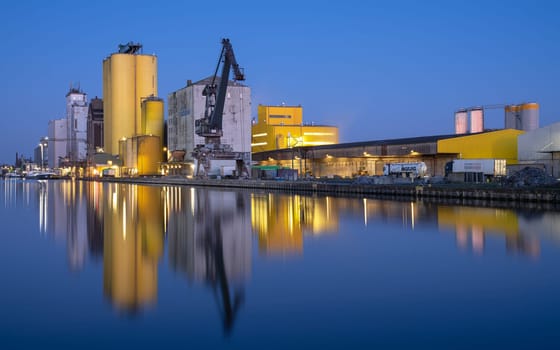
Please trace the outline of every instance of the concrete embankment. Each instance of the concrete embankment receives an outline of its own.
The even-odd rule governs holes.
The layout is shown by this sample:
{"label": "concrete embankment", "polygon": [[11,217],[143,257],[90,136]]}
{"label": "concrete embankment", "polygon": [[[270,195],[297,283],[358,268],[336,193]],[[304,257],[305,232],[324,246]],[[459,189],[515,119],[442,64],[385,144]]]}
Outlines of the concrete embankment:
{"label": "concrete embankment", "polygon": [[292,193],[320,193],[340,195],[398,197],[422,199],[454,199],[523,202],[537,202],[560,203],[560,186],[539,187],[511,188],[495,185],[451,185],[447,184],[429,185],[415,185],[411,184],[399,185],[362,185],[349,182],[292,181],[248,180],[211,180],[190,179],[175,177],[138,177],[134,178],[106,178],[102,181],[125,183],[161,185],[196,186],[207,187],[240,188],[274,191],[280,191]]}

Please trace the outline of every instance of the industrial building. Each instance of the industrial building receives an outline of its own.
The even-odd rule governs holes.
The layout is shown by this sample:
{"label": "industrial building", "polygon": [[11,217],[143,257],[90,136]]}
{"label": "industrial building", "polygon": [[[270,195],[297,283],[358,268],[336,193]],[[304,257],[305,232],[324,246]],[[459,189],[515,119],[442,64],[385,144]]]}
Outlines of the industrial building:
{"label": "industrial building", "polygon": [[[272,138],[263,130],[272,130],[271,124],[278,124],[282,127],[282,122],[271,121],[259,108],[259,123],[262,129],[253,129],[254,153],[253,158],[261,168],[286,168],[296,170],[299,177],[352,177],[360,175],[383,175],[384,164],[425,162],[428,176],[445,176],[445,164],[455,159],[496,159],[505,160],[508,169],[514,170],[527,165],[539,166],[555,177],[560,177],[560,123],[539,129],[539,104],[532,102],[519,104],[479,106],[460,109],[455,112],[455,134],[360,142],[315,146],[307,146],[296,137],[296,142],[282,141],[287,132],[280,137],[277,131]],[[504,110],[504,129],[488,130],[484,128],[484,111],[491,108]],[[279,116],[277,120],[290,120],[291,109],[287,108],[285,113],[273,112]],[[291,141],[294,131],[290,129],[289,133]]]}
{"label": "industrial building", "polygon": [[67,143],[66,156],[71,163],[81,162],[86,160],[87,152],[87,124],[88,108],[87,95],[80,90],[81,89],[71,87],[69,91],[66,95],[66,111],[67,133],[66,137]]}
{"label": "industrial building", "polygon": [[88,147],[87,152],[89,158],[94,154],[103,150],[103,133],[104,129],[103,118],[104,115],[103,110],[103,100],[96,97],[91,99],[88,107],[87,128],[87,145]]}
{"label": "industrial building", "polygon": [[518,147],[518,161],[520,166],[528,166],[526,165],[541,167],[550,175],[556,178],[560,178],[560,122],[545,127],[532,130],[525,133],[519,136],[517,145]]}
{"label": "industrial building", "polygon": [[383,168],[385,164],[401,162],[424,162],[427,167],[427,176],[443,176],[446,163],[454,159],[463,158],[471,159],[480,158],[495,158],[506,159],[508,164],[517,164],[517,136],[524,132],[510,129],[463,135],[455,134],[348,143],[310,147],[295,147],[257,153],[253,154],[253,159],[263,166],[274,166],[295,169],[300,176],[307,175],[317,177],[354,177],[360,175],[383,175]]}
{"label": "industrial building", "polygon": [[57,119],[55,120],[50,120],[48,124],[48,167],[52,169],[59,168],[60,166],[60,160],[66,158],[67,142],[67,119]]}
{"label": "industrial building", "polygon": [[[158,173],[159,166],[163,159],[162,152],[164,116],[163,109],[163,100],[157,98],[157,57],[153,55],[145,55],[141,53],[142,45],[130,42],[119,46],[119,51],[112,54],[103,61],[103,96],[104,118],[104,152],[113,155],[118,155],[123,162],[124,168],[120,175],[154,175]],[[135,139],[127,143],[126,139]],[[159,142],[153,139],[159,137]],[[144,147],[148,142],[150,147]]]}
{"label": "industrial building", "polygon": [[272,106],[258,105],[258,119],[252,128],[252,141],[251,145],[253,153],[270,151],[279,149],[323,145],[330,145],[339,143],[339,135],[337,127],[331,126],[308,124],[303,124],[303,108],[300,106]]}
{"label": "industrial building", "polygon": [[[193,152],[196,146],[205,143],[205,138],[196,134],[195,121],[204,117],[206,109],[206,98],[203,94],[203,90],[211,83],[212,77],[195,82],[188,80],[186,86],[168,95],[168,149],[171,154],[169,168],[170,173],[192,175],[192,165],[194,161]],[[224,104],[222,124],[223,135],[220,143],[232,146],[234,152],[246,153],[249,160],[251,151],[251,89],[247,86],[235,81],[228,81],[226,98]],[[218,85],[221,79],[217,77]]]}

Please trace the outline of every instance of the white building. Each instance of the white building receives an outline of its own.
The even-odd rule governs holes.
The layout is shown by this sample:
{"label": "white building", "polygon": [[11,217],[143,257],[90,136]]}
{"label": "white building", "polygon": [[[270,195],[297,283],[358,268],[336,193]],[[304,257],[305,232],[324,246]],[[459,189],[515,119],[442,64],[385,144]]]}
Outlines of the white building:
{"label": "white building", "polygon": [[548,126],[529,131],[518,136],[518,160],[521,165],[526,164],[526,165],[535,164],[543,165],[547,173],[557,178],[560,178],[560,122]]}
{"label": "white building", "polygon": [[[168,148],[171,152],[176,151],[185,151],[185,160],[193,160],[192,153],[197,144],[205,144],[204,138],[195,134],[195,120],[204,118],[206,97],[201,94],[206,85],[210,83],[212,78],[210,77],[194,83],[187,81],[187,86],[169,94],[168,99]],[[251,148],[251,92],[250,87],[229,80],[223,115],[223,136],[220,143],[231,145],[234,152],[247,152],[250,156]],[[219,77],[217,83],[219,84]]]}
{"label": "white building", "polygon": [[67,156],[70,161],[82,161],[86,160],[87,152],[87,122],[88,110],[87,95],[79,90],[72,87],[66,96],[67,143]]}
{"label": "white building", "polygon": [[60,163],[60,159],[65,158],[67,153],[67,119],[57,119],[55,120],[50,120],[48,126],[48,167],[52,169],[58,168]]}

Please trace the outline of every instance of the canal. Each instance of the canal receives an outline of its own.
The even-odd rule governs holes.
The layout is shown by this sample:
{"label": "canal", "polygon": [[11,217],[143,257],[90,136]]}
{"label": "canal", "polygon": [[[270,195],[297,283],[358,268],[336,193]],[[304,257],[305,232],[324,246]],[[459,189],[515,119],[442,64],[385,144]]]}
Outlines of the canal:
{"label": "canal", "polygon": [[289,194],[259,190],[243,190],[52,180],[44,181],[0,180],[2,199],[0,206],[0,348],[203,348],[272,349],[276,348],[393,349],[551,348],[560,340],[560,212],[550,209],[493,207],[485,205],[457,205],[420,201]]}

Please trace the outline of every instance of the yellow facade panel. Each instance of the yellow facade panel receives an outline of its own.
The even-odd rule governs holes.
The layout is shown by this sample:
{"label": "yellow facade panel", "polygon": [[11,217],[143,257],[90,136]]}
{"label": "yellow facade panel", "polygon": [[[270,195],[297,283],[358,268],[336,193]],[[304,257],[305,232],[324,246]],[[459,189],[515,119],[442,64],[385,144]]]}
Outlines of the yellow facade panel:
{"label": "yellow facade panel", "polygon": [[506,159],[507,164],[517,164],[517,139],[519,135],[524,133],[524,131],[511,129],[502,130],[458,137],[437,141],[437,149],[438,153],[457,153],[460,158],[467,159],[489,158],[502,159]]}
{"label": "yellow facade panel", "polygon": [[270,125],[301,125],[303,122],[303,110],[301,106],[270,106],[258,105],[258,122]]}
{"label": "yellow facade panel", "polygon": [[252,128],[252,141],[251,139],[252,152],[261,152],[273,150],[309,146],[335,144],[339,143],[339,135],[337,127],[329,126],[312,126],[303,124],[303,110],[301,106],[272,106],[258,105],[258,122]]}

